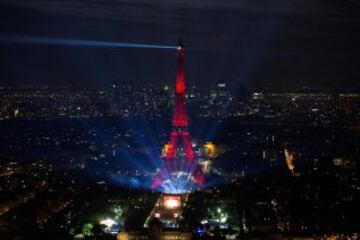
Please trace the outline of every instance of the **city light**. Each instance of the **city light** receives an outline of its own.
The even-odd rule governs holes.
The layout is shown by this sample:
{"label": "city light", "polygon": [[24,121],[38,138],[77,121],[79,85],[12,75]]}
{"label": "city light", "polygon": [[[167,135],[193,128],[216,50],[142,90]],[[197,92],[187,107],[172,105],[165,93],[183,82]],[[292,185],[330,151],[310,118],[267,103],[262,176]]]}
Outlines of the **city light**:
{"label": "city light", "polygon": [[178,208],[181,206],[181,196],[166,195],[163,197],[164,201],[164,207],[169,209],[173,209]]}
{"label": "city light", "polygon": [[168,153],[170,146],[170,145],[168,142],[166,145],[165,143],[162,149],[162,157],[166,157]]}
{"label": "city light", "polygon": [[205,149],[205,154],[207,158],[216,158],[218,154],[218,151],[214,143],[210,142],[209,142],[204,145]]}
{"label": "city light", "polygon": [[108,227],[108,229],[110,228],[117,223],[112,219],[110,218],[106,218],[108,219],[101,220],[100,223],[101,225],[105,225],[107,229]]}
{"label": "city light", "polygon": [[288,168],[292,175],[293,174],[294,174],[295,165],[294,164],[295,158],[294,160],[294,155],[290,152],[288,151],[290,150],[285,149],[284,152],[285,156],[286,164]]}
{"label": "city light", "polygon": [[177,200],[172,200],[170,199],[165,202],[165,206],[168,208],[175,208],[179,206],[179,204]]}

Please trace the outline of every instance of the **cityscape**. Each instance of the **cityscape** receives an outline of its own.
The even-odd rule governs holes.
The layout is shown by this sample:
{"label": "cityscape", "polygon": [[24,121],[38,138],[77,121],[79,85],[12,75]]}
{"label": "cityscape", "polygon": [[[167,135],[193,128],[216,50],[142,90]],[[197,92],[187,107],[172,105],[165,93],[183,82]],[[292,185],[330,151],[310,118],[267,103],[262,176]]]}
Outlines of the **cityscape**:
{"label": "cityscape", "polygon": [[[317,0],[312,3],[290,3],[280,0],[267,5],[242,1],[207,2],[126,0],[112,1],[15,1],[0,2],[1,19],[0,43],[0,110],[0,240],[213,240],[297,239],[302,240],[360,240],[360,230],[358,206],[360,202],[360,89],[356,55],[360,53],[360,48],[351,41],[359,39],[360,6],[356,1],[323,3]],[[332,26],[315,34],[307,21]],[[301,34],[285,27],[293,24],[300,29]],[[310,36],[314,39],[311,44],[300,41]],[[280,27],[284,27],[282,34],[273,34]],[[234,43],[241,43],[240,50],[233,48]],[[328,46],[339,46],[329,53]],[[266,38],[267,46],[259,38]],[[347,24],[347,28],[335,28]]]}

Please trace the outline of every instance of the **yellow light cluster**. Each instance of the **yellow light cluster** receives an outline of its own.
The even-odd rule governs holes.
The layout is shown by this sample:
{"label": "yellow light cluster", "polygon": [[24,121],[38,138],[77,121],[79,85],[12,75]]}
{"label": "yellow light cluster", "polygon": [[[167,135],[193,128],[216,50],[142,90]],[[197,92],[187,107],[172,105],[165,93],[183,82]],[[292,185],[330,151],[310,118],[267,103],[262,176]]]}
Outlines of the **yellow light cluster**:
{"label": "yellow light cluster", "polygon": [[169,150],[170,146],[170,145],[168,142],[166,145],[165,143],[162,149],[162,157],[166,157],[167,154]]}
{"label": "yellow light cluster", "polygon": [[218,155],[218,150],[214,143],[209,142],[204,145],[205,149],[205,156],[208,158],[216,158]]}
{"label": "yellow light cluster", "polygon": [[293,175],[294,173],[295,166],[294,164],[295,158],[294,160],[294,155],[291,153],[286,149],[284,150],[286,151],[284,151],[286,163],[289,170],[289,172],[290,170]]}

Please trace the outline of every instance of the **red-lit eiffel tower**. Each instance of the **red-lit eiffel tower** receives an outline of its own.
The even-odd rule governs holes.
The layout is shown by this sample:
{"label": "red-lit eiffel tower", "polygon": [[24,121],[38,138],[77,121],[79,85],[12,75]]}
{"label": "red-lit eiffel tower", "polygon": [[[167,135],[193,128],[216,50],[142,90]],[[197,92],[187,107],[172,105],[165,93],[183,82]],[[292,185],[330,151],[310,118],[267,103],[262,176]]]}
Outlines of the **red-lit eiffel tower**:
{"label": "red-lit eiffel tower", "polygon": [[186,108],[186,101],[185,97],[186,89],[185,85],[184,50],[181,40],[177,50],[177,71],[176,76],[175,99],[174,113],[172,123],[173,129],[170,134],[170,139],[167,150],[165,153],[163,166],[156,176],[151,186],[152,188],[156,188],[162,185],[168,184],[173,185],[177,185],[176,181],[181,181],[179,176],[187,176],[187,181],[194,183],[198,186],[202,186],[204,183],[204,176],[196,160],[191,141],[191,136],[187,128],[188,126],[188,118]]}

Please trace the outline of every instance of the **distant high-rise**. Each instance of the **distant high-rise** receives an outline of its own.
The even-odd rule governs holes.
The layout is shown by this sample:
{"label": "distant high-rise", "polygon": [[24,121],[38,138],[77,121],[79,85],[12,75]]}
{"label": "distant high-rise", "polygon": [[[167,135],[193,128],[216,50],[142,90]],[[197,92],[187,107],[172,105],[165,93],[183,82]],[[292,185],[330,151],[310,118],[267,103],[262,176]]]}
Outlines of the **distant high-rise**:
{"label": "distant high-rise", "polygon": [[174,113],[172,123],[173,129],[170,135],[170,140],[164,154],[164,165],[153,181],[152,188],[156,188],[162,185],[165,187],[165,191],[178,192],[183,190],[182,187],[188,182],[192,182],[199,186],[204,185],[204,177],[200,168],[196,160],[191,141],[191,136],[187,128],[188,126],[188,118],[186,106],[185,92],[186,94],[185,77],[184,60],[185,56],[184,51],[181,41],[177,49],[177,67],[175,93],[175,102]]}

